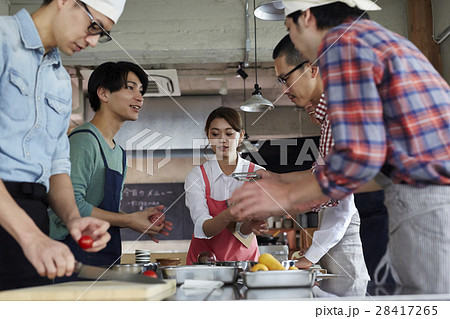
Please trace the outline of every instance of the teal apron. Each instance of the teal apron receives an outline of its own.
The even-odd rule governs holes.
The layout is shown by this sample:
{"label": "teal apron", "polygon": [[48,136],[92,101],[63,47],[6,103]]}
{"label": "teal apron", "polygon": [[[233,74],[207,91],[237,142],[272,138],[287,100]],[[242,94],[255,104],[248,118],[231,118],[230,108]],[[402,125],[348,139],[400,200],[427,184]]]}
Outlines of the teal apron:
{"label": "teal apron", "polygon": [[[108,230],[111,236],[111,238],[106,247],[100,251],[95,253],[90,253],[85,251],[79,247],[78,243],[75,242],[70,234],[62,241],[67,245],[68,245],[74,255],[76,260],[88,265],[101,266],[108,266],[116,263],[120,263],[121,251],[121,243],[120,228],[116,226],[111,226]],[[96,207],[110,212],[119,213],[120,197],[124,176],[118,172],[109,168],[102,148],[100,142],[95,134],[89,130],[85,129],[76,131],[70,134],[69,138],[73,135],[78,133],[85,132],[92,134],[97,140],[103,160],[105,168],[105,173],[104,196],[102,202]],[[126,153],[122,148],[123,156],[123,172],[125,172],[126,162]]]}

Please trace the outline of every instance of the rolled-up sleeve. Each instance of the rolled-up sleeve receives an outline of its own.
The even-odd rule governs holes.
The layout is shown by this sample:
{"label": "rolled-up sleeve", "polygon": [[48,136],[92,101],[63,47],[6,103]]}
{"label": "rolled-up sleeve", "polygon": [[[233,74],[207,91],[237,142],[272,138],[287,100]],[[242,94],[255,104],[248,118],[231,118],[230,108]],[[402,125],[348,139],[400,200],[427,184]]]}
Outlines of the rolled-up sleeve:
{"label": "rolled-up sleeve", "polygon": [[186,205],[189,209],[192,220],[194,224],[194,238],[206,239],[211,238],[206,236],[203,230],[203,223],[207,220],[212,219],[212,217],[209,213],[209,211],[206,200],[205,190],[205,186],[202,177],[201,171],[199,167],[195,167],[187,177],[185,181],[186,201]]}
{"label": "rolled-up sleeve", "polygon": [[[70,118],[70,112],[65,116],[64,121],[65,125],[61,129],[60,133],[57,140],[57,146],[53,155],[50,174],[53,175],[60,174],[64,173],[70,175],[71,170],[70,153],[70,146],[67,134]],[[71,105],[71,98],[70,103]]]}

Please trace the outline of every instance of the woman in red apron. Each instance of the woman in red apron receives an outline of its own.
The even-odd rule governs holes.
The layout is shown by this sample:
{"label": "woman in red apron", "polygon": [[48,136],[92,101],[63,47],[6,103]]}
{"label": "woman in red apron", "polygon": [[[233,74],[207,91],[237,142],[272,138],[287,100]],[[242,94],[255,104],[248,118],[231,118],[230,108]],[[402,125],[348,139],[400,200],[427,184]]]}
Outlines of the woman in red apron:
{"label": "woman in red apron", "polygon": [[249,172],[263,168],[241,158],[238,154],[237,149],[244,136],[240,115],[236,110],[221,106],[210,114],[205,125],[205,133],[216,156],[199,167],[195,167],[188,176],[185,183],[186,197],[186,204],[190,211],[194,224],[194,231],[188,253],[186,264],[191,264],[196,261],[199,254],[205,251],[213,253],[218,261],[258,260],[259,254],[256,238],[252,232],[265,232],[267,224],[261,220],[242,223],[236,223],[230,215],[226,200],[230,197],[233,191],[243,184],[235,179],[230,175],[235,172]]}

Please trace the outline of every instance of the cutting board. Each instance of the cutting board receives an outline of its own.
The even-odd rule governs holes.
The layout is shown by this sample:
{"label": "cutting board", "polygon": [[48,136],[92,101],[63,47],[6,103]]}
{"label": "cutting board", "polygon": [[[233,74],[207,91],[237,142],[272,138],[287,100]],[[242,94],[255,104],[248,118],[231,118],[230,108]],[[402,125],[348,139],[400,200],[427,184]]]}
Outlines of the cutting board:
{"label": "cutting board", "polygon": [[56,300],[61,301],[89,300],[93,301],[108,300],[112,301],[119,300],[154,300],[152,301],[162,300],[175,294],[176,290],[176,280],[165,280],[165,284],[147,284],[113,281],[88,281],[70,282],[58,284],[17,289],[0,292],[0,300],[25,300],[48,301]]}

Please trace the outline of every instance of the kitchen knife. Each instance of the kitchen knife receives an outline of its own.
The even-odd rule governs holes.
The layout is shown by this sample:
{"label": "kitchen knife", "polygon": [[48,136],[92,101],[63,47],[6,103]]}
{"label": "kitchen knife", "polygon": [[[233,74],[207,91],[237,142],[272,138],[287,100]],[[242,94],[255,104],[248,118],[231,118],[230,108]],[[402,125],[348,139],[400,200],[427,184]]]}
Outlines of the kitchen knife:
{"label": "kitchen knife", "polygon": [[146,276],[141,274],[123,273],[119,271],[95,266],[85,265],[79,262],[76,262],[75,269],[74,271],[78,273],[78,277],[80,278],[98,280],[112,280],[121,281],[142,283],[147,284],[158,284],[165,283],[163,280]]}

